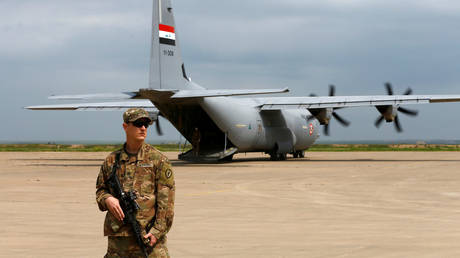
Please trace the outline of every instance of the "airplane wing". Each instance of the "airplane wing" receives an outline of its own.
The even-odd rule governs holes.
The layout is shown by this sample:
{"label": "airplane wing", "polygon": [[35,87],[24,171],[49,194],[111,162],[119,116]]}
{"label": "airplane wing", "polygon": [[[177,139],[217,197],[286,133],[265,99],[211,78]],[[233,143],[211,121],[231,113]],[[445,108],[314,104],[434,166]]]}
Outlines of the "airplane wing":
{"label": "airplane wing", "polygon": [[74,95],[59,95],[57,96],[53,95],[49,97],[49,99],[60,100],[81,100],[104,99],[142,99],[159,98],[165,100],[164,95],[166,98],[179,99],[198,98],[207,97],[230,96],[253,95],[283,93],[289,92],[289,88],[284,88],[280,89],[258,89],[254,90],[242,89],[229,89],[209,90],[205,89],[201,90],[181,90],[159,89],[141,89],[140,91],[136,92],[109,93]]}
{"label": "airplane wing", "polygon": [[342,96],[308,97],[284,97],[262,98],[255,99],[260,104],[256,105],[262,110],[276,110],[288,108],[288,109],[305,108],[309,109],[328,108],[341,108],[367,106],[382,106],[414,104],[440,103],[445,102],[460,102],[460,95],[382,95],[380,96]]}
{"label": "airplane wing", "polygon": [[132,99],[138,97],[138,92],[124,92],[120,93],[106,93],[94,94],[74,95],[53,95],[49,97],[48,98],[48,99],[61,100],[81,100],[102,99]]}
{"label": "airplane wing", "polygon": [[25,107],[25,109],[34,110],[66,110],[87,111],[114,111],[126,109],[131,108],[143,108],[147,111],[154,112],[158,112],[158,110],[150,101],[144,100],[137,101],[115,102],[91,103],[64,104],[55,105],[51,105],[31,106]]}
{"label": "airplane wing", "polygon": [[284,88],[282,89],[267,89],[245,90],[224,90],[226,89],[218,90],[181,90],[174,94],[171,98],[177,99],[192,98],[211,97],[226,96],[231,96],[252,95],[263,94],[284,93],[289,92],[289,88]]}

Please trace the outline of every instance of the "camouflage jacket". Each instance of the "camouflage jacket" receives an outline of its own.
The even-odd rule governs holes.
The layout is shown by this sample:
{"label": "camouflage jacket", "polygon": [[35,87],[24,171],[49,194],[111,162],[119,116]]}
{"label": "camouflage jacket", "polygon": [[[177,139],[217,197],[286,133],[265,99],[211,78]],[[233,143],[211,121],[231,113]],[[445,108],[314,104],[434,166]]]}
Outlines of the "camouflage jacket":
{"label": "camouflage jacket", "polygon": [[[116,154],[120,152],[120,168],[116,171],[120,181],[125,191],[129,191],[134,190],[137,197],[137,202],[140,207],[136,217],[144,231],[146,226],[155,217],[153,225],[149,232],[153,234],[158,240],[164,239],[166,234],[170,229],[173,221],[174,211],[175,187],[174,176],[170,163],[166,157],[149,144],[143,144],[136,157],[128,155],[124,148],[112,153],[107,157],[102,165],[97,179],[96,188],[96,200],[101,211],[108,211],[104,201],[109,197],[112,196],[105,182],[112,172],[112,168],[116,158]],[[132,232],[131,228],[119,221],[109,212],[107,212],[104,224],[104,236],[130,236]]]}

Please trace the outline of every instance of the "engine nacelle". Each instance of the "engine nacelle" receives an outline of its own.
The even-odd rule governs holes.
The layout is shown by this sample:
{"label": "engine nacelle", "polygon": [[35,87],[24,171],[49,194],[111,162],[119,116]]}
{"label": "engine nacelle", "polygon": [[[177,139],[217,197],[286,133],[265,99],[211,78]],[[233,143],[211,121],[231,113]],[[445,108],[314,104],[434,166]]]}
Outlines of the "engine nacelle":
{"label": "engine nacelle", "polygon": [[320,108],[318,109],[308,109],[311,114],[319,121],[321,125],[328,125],[330,121],[333,112],[333,108]]}
{"label": "engine nacelle", "polygon": [[376,108],[381,114],[384,118],[386,122],[393,122],[398,113],[398,107],[396,106],[390,105],[386,105],[384,106],[376,106]]}

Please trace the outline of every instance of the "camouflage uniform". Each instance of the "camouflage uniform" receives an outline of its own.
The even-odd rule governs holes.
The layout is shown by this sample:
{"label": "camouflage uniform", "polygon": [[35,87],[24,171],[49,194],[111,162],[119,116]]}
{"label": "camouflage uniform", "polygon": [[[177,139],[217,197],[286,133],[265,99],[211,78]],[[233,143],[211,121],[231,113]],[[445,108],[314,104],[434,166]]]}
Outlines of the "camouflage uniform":
{"label": "camouflage uniform", "polygon": [[[117,153],[120,153],[120,169],[118,169],[117,174],[125,191],[129,191],[134,190],[138,199],[136,200],[141,209],[137,213],[136,217],[144,231],[146,226],[155,217],[153,226],[148,233],[152,233],[156,237],[157,241],[149,257],[169,257],[168,251],[166,245],[166,234],[170,229],[173,221],[174,211],[175,186],[174,177],[170,163],[166,157],[153,147],[147,144],[143,144],[137,155],[129,155],[124,148],[110,154],[105,160],[101,167],[97,182],[96,200],[101,211],[107,211],[105,200],[111,195],[105,182],[112,172],[112,167],[115,161]],[[104,224],[104,235],[109,237],[108,242],[108,250],[105,257],[143,257],[139,247],[132,236],[132,231],[130,227],[117,220],[110,212],[107,212]]]}

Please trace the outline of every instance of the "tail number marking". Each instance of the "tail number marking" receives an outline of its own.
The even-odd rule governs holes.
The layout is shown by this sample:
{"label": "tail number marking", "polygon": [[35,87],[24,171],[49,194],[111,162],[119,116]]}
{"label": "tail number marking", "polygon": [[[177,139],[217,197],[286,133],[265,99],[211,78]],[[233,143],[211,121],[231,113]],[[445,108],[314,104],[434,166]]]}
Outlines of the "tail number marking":
{"label": "tail number marking", "polygon": [[174,51],[170,50],[163,50],[163,55],[168,56],[174,56]]}

